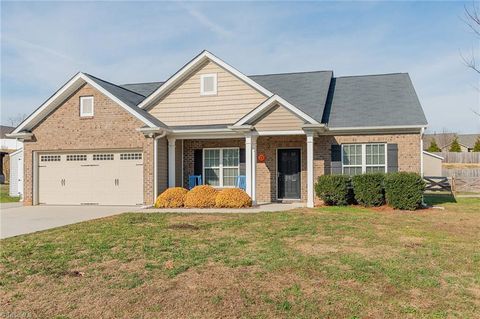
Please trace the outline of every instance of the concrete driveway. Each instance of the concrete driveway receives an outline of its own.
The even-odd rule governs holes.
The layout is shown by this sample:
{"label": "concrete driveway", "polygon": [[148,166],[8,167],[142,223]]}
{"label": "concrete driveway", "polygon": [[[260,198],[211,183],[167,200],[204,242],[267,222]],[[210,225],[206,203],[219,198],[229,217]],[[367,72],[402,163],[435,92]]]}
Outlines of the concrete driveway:
{"label": "concrete driveway", "polygon": [[23,234],[32,233],[38,231],[103,217],[139,210],[141,207],[133,206],[28,206],[24,207],[21,203],[6,203],[0,205],[0,238],[5,238]]}

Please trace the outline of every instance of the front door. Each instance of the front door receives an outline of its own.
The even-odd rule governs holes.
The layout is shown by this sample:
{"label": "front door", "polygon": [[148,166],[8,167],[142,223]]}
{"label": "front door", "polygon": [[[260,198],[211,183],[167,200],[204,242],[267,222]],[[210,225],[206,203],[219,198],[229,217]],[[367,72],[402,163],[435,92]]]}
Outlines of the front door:
{"label": "front door", "polygon": [[278,149],[277,161],[278,175],[278,199],[300,199],[301,180],[300,182],[301,172],[300,149]]}

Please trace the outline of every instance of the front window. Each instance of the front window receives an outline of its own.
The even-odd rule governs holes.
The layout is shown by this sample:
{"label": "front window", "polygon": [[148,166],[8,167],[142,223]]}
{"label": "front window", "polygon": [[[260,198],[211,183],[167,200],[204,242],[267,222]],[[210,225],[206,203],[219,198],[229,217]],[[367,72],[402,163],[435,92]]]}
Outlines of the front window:
{"label": "front window", "polygon": [[342,145],[342,165],[343,173],[349,175],[356,175],[364,173],[377,172],[386,172],[386,145],[378,143],[376,144],[346,144]]}
{"label": "front window", "polygon": [[238,175],[239,175],[239,148],[224,148],[222,149],[204,149],[204,168],[205,184],[207,184],[216,187],[235,187]]}

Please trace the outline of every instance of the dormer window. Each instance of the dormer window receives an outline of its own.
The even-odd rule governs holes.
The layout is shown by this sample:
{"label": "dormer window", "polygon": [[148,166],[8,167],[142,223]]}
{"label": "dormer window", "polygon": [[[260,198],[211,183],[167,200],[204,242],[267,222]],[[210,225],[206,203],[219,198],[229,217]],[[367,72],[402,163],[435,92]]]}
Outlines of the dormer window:
{"label": "dormer window", "polygon": [[203,95],[216,95],[217,93],[217,74],[205,74],[200,76],[200,94]]}
{"label": "dormer window", "polygon": [[80,97],[80,116],[83,117],[93,117],[94,115],[94,97],[92,96],[84,96]]}

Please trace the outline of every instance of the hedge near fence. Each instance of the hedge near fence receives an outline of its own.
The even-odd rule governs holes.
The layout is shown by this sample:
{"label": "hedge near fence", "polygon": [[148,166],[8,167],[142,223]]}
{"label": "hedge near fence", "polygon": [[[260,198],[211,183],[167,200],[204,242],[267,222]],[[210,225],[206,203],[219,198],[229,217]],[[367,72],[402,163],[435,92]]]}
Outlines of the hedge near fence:
{"label": "hedge near fence", "polygon": [[422,203],[422,199],[425,188],[425,183],[419,174],[413,173],[402,172],[398,173],[368,173],[351,177],[346,175],[324,175],[319,177],[315,186],[317,196],[323,200],[326,205],[347,205],[355,202],[366,207],[371,206],[379,206],[385,203],[396,209],[409,210],[414,210],[420,207]]}

